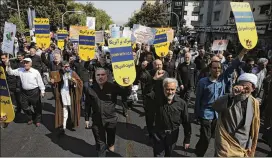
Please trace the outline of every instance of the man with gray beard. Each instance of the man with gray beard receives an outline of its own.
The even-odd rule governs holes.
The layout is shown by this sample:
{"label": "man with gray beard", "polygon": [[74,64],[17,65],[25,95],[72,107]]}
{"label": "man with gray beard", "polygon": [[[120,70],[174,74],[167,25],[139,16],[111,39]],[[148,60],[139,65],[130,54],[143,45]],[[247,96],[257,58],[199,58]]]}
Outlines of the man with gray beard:
{"label": "man with gray beard", "polygon": [[[146,99],[150,100],[149,103],[156,105],[156,108],[151,109],[155,115],[155,122],[153,130],[152,129],[153,147],[154,157],[161,157],[163,156],[170,157],[178,139],[179,133],[179,127],[182,123],[184,130],[184,140],[183,144],[185,149],[188,149],[190,145],[191,129],[191,125],[188,118],[188,110],[186,102],[176,95],[176,91],[178,84],[177,80],[173,78],[165,78],[163,81],[163,89],[162,93],[163,98],[158,100],[158,95],[155,94],[154,91],[147,95]],[[164,101],[158,101],[162,99]]]}

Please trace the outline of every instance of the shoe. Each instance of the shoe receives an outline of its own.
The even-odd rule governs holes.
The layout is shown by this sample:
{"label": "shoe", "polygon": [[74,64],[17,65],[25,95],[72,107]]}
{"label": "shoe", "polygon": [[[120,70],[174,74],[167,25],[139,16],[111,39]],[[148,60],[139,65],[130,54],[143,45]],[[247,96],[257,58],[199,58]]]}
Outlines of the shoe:
{"label": "shoe", "polygon": [[33,120],[31,120],[26,123],[29,125],[33,124]]}
{"label": "shoe", "polygon": [[109,151],[114,152],[114,145],[110,146],[109,149],[108,147]]}
{"label": "shoe", "polygon": [[40,123],[36,123],[36,127],[40,127],[41,124]]}
{"label": "shoe", "polygon": [[59,133],[60,135],[64,135],[65,134],[65,130],[62,128],[60,128]]}
{"label": "shoe", "polygon": [[128,113],[127,112],[123,112],[123,116],[126,117],[128,117]]}

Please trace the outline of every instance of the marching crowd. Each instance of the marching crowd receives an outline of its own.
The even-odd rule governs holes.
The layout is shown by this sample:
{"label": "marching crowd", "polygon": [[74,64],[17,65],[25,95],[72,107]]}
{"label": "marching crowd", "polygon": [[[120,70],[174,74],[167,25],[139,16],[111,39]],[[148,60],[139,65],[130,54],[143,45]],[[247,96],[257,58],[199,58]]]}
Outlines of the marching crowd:
{"label": "marching crowd", "polygon": [[[137,102],[141,94],[149,138],[153,145],[154,156],[171,156],[179,136],[179,127],[181,123],[184,128],[184,148],[189,149],[192,130],[188,110],[189,106],[194,108],[195,121],[200,124],[200,137],[195,148],[196,155],[200,157],[204,156],[208,148],[211,138],[215,138],[215,156],[237,156],[241,157],[248,156],[254,156],[257,144],[261,120],[265,120],[262,126],[265,130],[263,138],[270,146],[272,142],[270,135],[272,130],[271,126],[272,78],[270,51],[263,56],[251,58],[249,54],[250,50],[243,49],[238,53],[231,53],[227,51],[206,52],[204,47],[195,43],[191,44],[187,43],[180,45],[178,41],[171,42],[169,54],[165,57],[160,57],[156,55],[154,47],[146,44],[136,43],[132,47],[137,76],[132,86],[122,87],[115,82],[111,64],[110,50],[107,46],[106,38],[104,46],[97,44],[95,58],[87,61],[82,61],[78,55],[77,47],[67,37],[64,50],[59,49],[53,39],[49,48],[39,48],[33,43],[28,43],[23,39],[20,44],[16,57],[12,58],[10,54],[1,51],[1,66],[5,69],[9,91],[16,114],[22,112],[27,115],[29,125],[34,124],[39,127],[42,122],[42,108],[41,97],[45,96],[46,87],[51,89],[53,94],[51,100],[55,100],[55,125],[61,137],[65,132],[66,128],[76,129],[79,125],[81,109],[84,111],[86,129],[92,129],[95,141],[98,156],[105,157],[107,150],[114,152],[115,133],[118,120],[115,108],[119,95],[121,99],[124,117],[128,115],[127,111]],[[195,105],[190,103],[195,92]],[[7,123],[2,123],[3,128],[9,127]],[[88,119],[92,118],[92,125]],[[67,122],[69,116],[71,121]]]}

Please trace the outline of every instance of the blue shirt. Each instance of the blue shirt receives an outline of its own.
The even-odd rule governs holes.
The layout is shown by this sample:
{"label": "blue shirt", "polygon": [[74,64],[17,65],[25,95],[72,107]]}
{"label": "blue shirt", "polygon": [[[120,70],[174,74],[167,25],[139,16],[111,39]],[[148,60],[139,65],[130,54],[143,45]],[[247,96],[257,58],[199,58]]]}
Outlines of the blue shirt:
{"label": "blue shirt", "polygon": [[197,87],[196,93],[195,112],[196,116],[200,117],[201,118],[209,120],[216,119],[218,118],[218,115],[212,107],[212,105],[217,99],[225,94],[225,91],[226,85],[235,69],[239,66],[240,62],[240,61],[237,57],[231,64],[224,72],[225,73],[221,74],[218,80],[213,82],[207,77],[200,79],[200,80]]}

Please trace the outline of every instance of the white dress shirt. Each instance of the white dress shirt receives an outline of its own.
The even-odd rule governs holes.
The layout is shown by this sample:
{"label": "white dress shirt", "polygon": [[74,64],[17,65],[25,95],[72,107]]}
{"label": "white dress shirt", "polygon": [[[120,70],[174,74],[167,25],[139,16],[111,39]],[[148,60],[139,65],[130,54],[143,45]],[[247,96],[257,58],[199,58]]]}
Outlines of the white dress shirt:
{"label": "white dress shirt", "polygon": [[40,74],[39,71],[33,68],[31,68],[27,71],[26,72],[25,68],[19,68],[14,70],[13,71],[9,65],[7,68],[7,73],[10,75],[19,76],[21,80],[23,90],[31,90],[37,88],[38,86],[41,92],[41,93],[45,93],[45,87]]}

